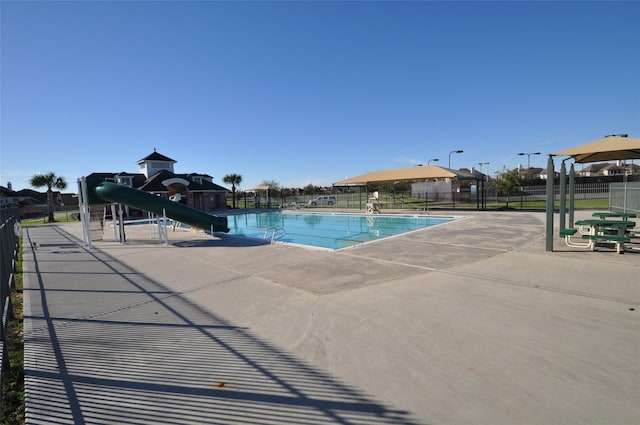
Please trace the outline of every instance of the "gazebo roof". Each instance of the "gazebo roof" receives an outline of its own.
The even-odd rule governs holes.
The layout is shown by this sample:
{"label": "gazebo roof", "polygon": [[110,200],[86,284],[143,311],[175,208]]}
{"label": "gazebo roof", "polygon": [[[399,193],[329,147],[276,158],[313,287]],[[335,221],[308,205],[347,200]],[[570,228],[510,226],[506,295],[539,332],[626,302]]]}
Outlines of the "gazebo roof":
{"label": "gazebo roof", "polygon": [[247,189],[246,190],[246,191],[251,192],[261,190],[268,190],[272,187],[268,185],[260,185],[255,187]]}
{"label": "gazebo roof", "polygon": [[405,180],[416,180],[439,179],[445,178],[463,180],[475,180],[479,178],[468,172],[430,165],[395,169],[375,171],[358,176],[342,180],[333,184],[335,186],[357,186],[377,182],[389,182]]}

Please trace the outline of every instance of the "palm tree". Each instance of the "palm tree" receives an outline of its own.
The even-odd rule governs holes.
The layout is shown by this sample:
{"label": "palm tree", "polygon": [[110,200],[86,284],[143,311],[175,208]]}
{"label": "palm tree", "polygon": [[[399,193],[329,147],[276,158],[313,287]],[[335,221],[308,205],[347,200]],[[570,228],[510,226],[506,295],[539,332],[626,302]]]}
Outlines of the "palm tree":
{"label": "palm tree", "polygon": [[226,175],[223,177],[223,182],[227,184],[231,184],[232,186],[232,206],[235,210],[236,206],[236,200],[235,196],[236,190],[236,185],[240,185],[240,184],[242,180],[242,176],[238,174],[232,174],[234,173]]}
{"label": "palm tree", "polygon": [[36,188],[46,186],[47,190],[48,218],[48,222],[54,222],[53,193],[52,189],[55,188],[61,190],[66,188],[67,184],[63,177],[57,176],[52,172],[45,174],[37,174],[33,176],[30,181],[31,186],[36,187]]}

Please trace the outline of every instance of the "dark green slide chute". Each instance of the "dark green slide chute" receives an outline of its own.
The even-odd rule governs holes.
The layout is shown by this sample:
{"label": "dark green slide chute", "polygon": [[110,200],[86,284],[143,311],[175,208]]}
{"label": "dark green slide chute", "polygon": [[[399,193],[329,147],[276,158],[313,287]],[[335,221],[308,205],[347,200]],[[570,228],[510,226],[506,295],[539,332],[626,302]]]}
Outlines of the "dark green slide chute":
{"label": "dark green slide chute", "polygon": [[104,201],[125,204],[135,208],[152,212],[158,215],[162,216],[164,211],[167,217],[192,226],[206,230],[213,230],[215,232],[229,232],[227,218],[223,216],[216,216],[208,214],[204,212],[153,194],[126,186],[108,182],[103,182],[95,187],[95,194]]}

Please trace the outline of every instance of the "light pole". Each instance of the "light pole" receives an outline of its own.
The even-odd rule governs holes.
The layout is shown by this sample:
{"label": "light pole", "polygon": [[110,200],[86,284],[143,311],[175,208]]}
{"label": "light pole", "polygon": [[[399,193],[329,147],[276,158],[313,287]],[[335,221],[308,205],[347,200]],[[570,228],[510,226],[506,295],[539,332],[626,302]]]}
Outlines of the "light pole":
{"label": "light pole", "polygon": [[528,153],[520,152],[522,153],[518,153],[518,155],[523,156],[523,155],[527,155],[528,159],[528,165],[527,169],[531,168],[530,167],[530,156],[533,155],[539,155],[542,153],[540,152]]}
{"label": "light pole", "polygon": [[482,210],[486,209],[486,196],[485,179],[488,183],[488,169],[487,171],[487,175],[486,179],[485,176],[483,172],[483,165],[489,165],[489,162],[481,162],[477,164],[480,166],[480,172],[482,176],[481,183],[482,181],[481,188],[481,198]]}
{"label": "light pole", "polygon": [[463,153],[463,150],[454,150],[449,153],[449,159],[448,168],[451,168],[451,154],[456,153]]}
{"label": "light pole", "polygon": [[428,160],[428,164],[429,166],[430,162],[433,162],[431,161],[435,162],[439,161],[439,158],[432,158],[434,159],[430,159]]}
{"label": "light pole", "polygon": [[477,164],[480,166],[480,173],[483,174],[483,165],[488,165],[491,163],[487,162],[481,162]]}

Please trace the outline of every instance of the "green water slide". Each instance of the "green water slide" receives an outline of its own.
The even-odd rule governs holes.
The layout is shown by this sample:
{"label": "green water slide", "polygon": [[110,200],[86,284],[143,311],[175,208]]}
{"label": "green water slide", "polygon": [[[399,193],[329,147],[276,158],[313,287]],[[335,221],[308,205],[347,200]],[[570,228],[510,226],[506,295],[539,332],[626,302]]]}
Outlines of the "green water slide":
{"label": "green water slide", "polygon": [[167,217],[192,226],[206,230],[211,230],[213,227],[213,232],[229,232],[227,218],[223,216],[215,216],[168,199],[153,195],[153,194],[126,186],[104,181],[95,186],[93,191],[100,200],[110,202],[124,204],[136,208],[154,213],[161,216],[165,213]]}

